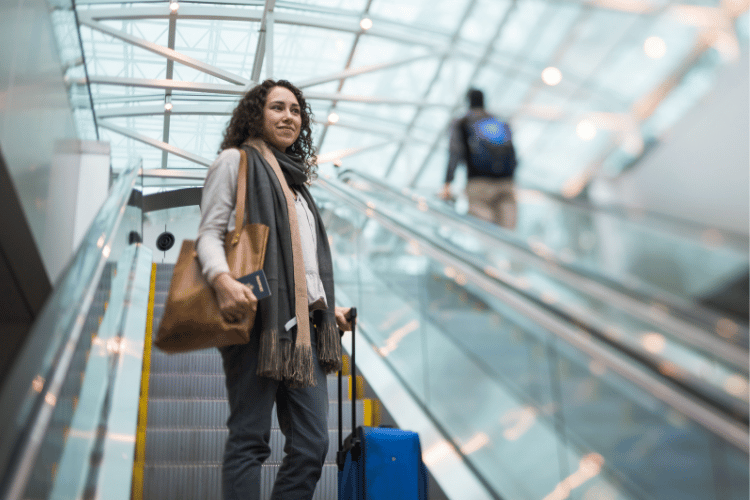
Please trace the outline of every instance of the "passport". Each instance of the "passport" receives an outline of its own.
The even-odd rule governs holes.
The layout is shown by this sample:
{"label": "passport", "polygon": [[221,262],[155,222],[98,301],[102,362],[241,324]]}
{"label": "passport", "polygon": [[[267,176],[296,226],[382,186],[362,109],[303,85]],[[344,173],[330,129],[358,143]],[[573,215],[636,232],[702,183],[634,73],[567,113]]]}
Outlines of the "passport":
{"label": "passport", "polygon": [[257,299],[260,300],[271,295],[264,271],[262,269],[236,279],[240,282],[244,284],[250,288]]}

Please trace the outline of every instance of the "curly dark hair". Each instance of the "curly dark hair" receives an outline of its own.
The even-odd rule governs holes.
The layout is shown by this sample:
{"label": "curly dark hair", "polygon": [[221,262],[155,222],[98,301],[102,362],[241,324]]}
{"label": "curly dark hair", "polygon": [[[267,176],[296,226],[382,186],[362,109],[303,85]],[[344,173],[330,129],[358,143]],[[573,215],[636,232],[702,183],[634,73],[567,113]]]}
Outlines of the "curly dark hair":
{"label": "curly dark hair", "polygon": [[288,81],[267,79],[247,92],[234,110],[224,135],[219,151],[230,148],[238,148],[247,138],[262,137],[263,112],[269,92],[275,87],[283,87],[291,91],[297,99],[301,113],[301,125],[299,137],[291,146],[287,148],[286,153],[300,157],[305,167],[305,172],[309,180],[314,179],[316,175],[317,159],[312,140],[311,122],[313,117],[311,109],[300,90]]}

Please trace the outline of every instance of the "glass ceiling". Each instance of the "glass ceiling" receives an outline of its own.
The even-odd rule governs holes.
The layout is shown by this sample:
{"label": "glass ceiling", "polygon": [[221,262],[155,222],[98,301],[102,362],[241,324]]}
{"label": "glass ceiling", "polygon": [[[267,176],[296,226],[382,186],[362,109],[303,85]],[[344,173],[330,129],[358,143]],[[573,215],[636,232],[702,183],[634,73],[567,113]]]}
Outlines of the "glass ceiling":
{"label": "glass ceiling", "polygon": [[313,108],[319,160],[324,173],[335,164],[381,176],[396,184],[435,188],[443,182],[447,157],[447,132],[450,121],[465,112],[464,94],[471,85],[485,90],[487,109],[510,121],[519,158],[518,180],[526,185],[575,197],[595,175],[615,176],[634,162],[709,89],[721,64],[747,56],[748,0],[689,0],[685,3],[642,0],[338,0],[260,1],[248,0],[114,3],[97,0],[76,0],[74,12],[65,0],[58,0],[57,29],[81,136],[111,141],[114,171],[123,168],[133,156],[143,157],[145,169],[155,169],[150,185],[168,187],[202,182],[168,177],[160,169],[200,172],[214,160],[230,113],[241,94],[255,82],[269,77],[288,79],[302,88]]}

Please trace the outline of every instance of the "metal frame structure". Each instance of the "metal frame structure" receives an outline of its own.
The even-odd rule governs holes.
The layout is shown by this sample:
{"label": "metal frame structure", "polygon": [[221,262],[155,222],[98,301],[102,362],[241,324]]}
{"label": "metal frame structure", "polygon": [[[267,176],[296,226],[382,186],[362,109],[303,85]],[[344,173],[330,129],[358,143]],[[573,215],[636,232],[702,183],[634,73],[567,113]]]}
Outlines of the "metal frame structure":
{"label": "metal frame structure", "polygon": [[[360,0],[357,11],[286,0],[227,1],[212,5],[180,4],[173,0],[157,4],[128,4],[127,9],[99,0],[77,2],[75,9],[87,62],[86,75],[68,78],[72,85],[88,85],[97,89],[125,87],[126,97],[102,97],[100,90],[91,93],[95,119],[98,127],[161,150],[160,170],[170,168],[170,154],[201,166],[211,163],[205,156],[174,144],[176,116],[228,116],[237,98],[264,77],[284,76],[284,65],[308,37],[335,37],[343,56],[346,36],[352,38],[339,70],[323,70],[296,81],[326,118],[318,120],[317,142],[320,161],[339,161],[344,157],[378,150],[388,155],[382,175],[396,182],[416,186],[440,157],[450,121],[461,110],[466,87],[450,89],[446,76],[457,63],[466,63],[462,70],[469,84],[494,78],[506,82],[490,101],[507,101],[516,84],[526,88],[515,102],[490,108],[514,121],[542,121],[541,129],[520,148],[521,158],[531,169],[542,139],[561,134],[561,125],[601,113],[569,110],[565,106],[540,104],[548,94],[571,106],[587,98],[620,109],[617,128],[599,127],[608,137],[558,188],[565,195],[574,196],[598,173],[604,161],[620,148],[624,136],[637,146],[644,143],[640,127],[713,46],[735,52],[739,46],[733,26],[737,18],[748,10],[747,0],[700,7],[668,4],[656,9],[641,2],[540,3],[541,13],[529,14],[531,7],[508,0],[486,25],[489,34],[479,44],[466,37],[489,7],[481,0],[468,0],[450,5],[458,14],[451,29],[418,24],[387,14],[386,0]],[[695,26],[693,46],[652,90],[634,100],[595,82],[599,71],[650,30],[669,22]],[[583,73],[568,61],[595,16],[605,12],[620,16],[634,28],[608,44],[606,56]],[[533,33],[546,33],[561,5],[576,13],[563,37],[541,58],[542,36],[528,36],[515,52],[504,48],[520,26]],[[366,78],[374,79],[425,63],[431,70],[397,83],[419,90],[401,98],[403,87],[365,91],[347,84]],[[369,62],[359,57],[374,41],[405,47],[395,58]],[[129,70],[107,75],[104,64],[117,59],[113,51],[101,57],[96,47],[113,39],[123,44],[121,64]],[[123,126],[117,119],[135,120],[162,114],[159,138],[135,125]],[[391,106],[402,110],[392,131],[378,118],[366,119],[367,111]],[[565,83],[557,87],[542,84],[538,72],[547,65],[564,67]],[[140,51],[164,58],[164,78],[150,78],[137,69],[141,60],[159,66]],[[253,67],[230,68],[218,62],[230,50],[246,50]],[[227,47],[220,37],[224,23],[230,23],[242,36],[243,49]],[[183,25],[205,29],[213,45],[193,50],[206,40],[189,40],[179,34]],[[373,138],[335,143],[329,146],[328,135],[334,129]],[[415,144],[427,151],[417,163],[403,172],[408,148]],[[422,131],[426,111],[439,110],[446,119]],[[218,134],[215,125],[201,122],[193,135]],[[178,78],[177,67],[196,70],[193,81]],[[343,102],[362,107],[357,113]],[[610,117],[617,115],[608,109],[600,110]],[[164,109],[153,102],[160,96]],[[194,58],[192,51],[209,56]]]}

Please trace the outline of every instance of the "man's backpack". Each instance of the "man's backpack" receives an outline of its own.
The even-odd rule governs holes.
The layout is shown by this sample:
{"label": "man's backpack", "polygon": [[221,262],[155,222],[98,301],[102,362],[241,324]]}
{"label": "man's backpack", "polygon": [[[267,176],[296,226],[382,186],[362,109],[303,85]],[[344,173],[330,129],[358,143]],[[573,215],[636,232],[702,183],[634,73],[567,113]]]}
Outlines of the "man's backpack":
{"label": "man's backpack", "polygon": [[502,122],[490,115],[485,114],[478,117],[467,117],[460,121],[467,149],[467,162],[477,175],[488,177],[509,177],[513,175],[517,163],[514,149],[511,138],[511,133],[507,123]]}

